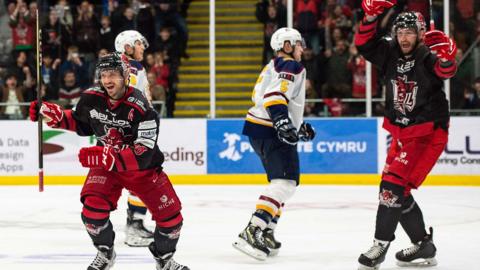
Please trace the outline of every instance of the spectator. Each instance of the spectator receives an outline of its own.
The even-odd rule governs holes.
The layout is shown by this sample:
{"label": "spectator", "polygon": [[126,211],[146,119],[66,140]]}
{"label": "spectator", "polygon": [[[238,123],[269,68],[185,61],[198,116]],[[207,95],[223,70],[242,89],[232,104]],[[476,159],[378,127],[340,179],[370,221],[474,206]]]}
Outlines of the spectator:
{"label": "spectator", "polygon": [[86,63],[81,59],[78,51],[78,47],[74,46],[69,46],[67,54],[67,59],[61,64],[60,71],[60,78],[64,78],[66,71],[74,71],[76,80],[82,87],[86,87],[89,83],[89,78],[87,78],[88,72],[88,68]]}
{"label": "spectator", "polygon": [[74,21],[71,8],[69,3],[68,0],[58,0],[58,3],[52,8],[56,11],[61,23],[65,28],[67,32],[71,34],[73,30]]}
{"label": "spectator", "polygon": [[100,45],[99,40],[100,35],[99,34],[100,24],[96,16],[93,11],[93,6],[87,1],[83,1],[77,8],[78,13],[75,22],[75,29],[74,33],[76,41],[75,43],[79,50],[79,53],[82,53],[87,61],[91,61],[94,57],[94,53],[98,50]]}
{"label": "spectator", "polygon": [[318,53],[319,47],[318,27],[318,23],[320,20],[319,8],[318,5],[320,1],[318,0],[297,0],[295,7],[295,19],[296,29],[301,33],[305,40],[308,45],[313,49],[315,53]]}
{"label": "spectator", "polygon": [[[154,9],[150,4],[148,0],[141,0],[138,7],[138,11],[136,19],[136,30],[139,32],[148,40],[149,44],[153,44],[154,42],[156,32],[154,27],[151,26],[155,24],[154,15]],[[147,50],[153,50],[150,46]]]}
{"label": "spectator", "polygon": [[108,54],[109,52],[110,51],[104,48],[101,48],[97,53],[97,58],[93,61],[90,64],[88,68],[88,78],[90,78],[90,79],[87,84],[87,86],[93,83],[93,78],[95,78],[95,73],[96,65],[98,61],[98,59]]}
{"label": "spectator", "polygon": [[334,97],[341,98],[346,98],[351,97],[351,76],[350,72],[347,67],[347,63],[349,58],[349,54],[347,48],[347,43],[344,39],[337,42],[333,51],[329,50],[325,50],[325,55],[328,59],[327,64],[327,73],[328,75],[326,84],[323,85],[322,90],[322,98],[330,98]]}
{"label": "spectator", "polygon": [[17,3],[14,10],[10,15],[9,25],[10,25],[12,32],[13,46],[15,50],[24,50],[31,51],[33,48],[35,37],[34,28],[30,22],[31,18],[30,13],[27,7],[26,3],[20,0]]}
{"label": "spectator", "polygon": [[42,83],[45,87],[45,100],[53,100],[58,99],[59,73],[58,75],[60,62],[62,61],[58,58],[53,60],[52,56],[48,54],[42,55],[42,68],[41,66]]}
{"label": "spectator", "polygon": [[118,26],[117,24],[117,29],[118,33],[122,32],[126,30],[131,30],[135,29],[135,21],[134,19],[135,15],[134,10],[130,7],[129,6],[125,8],[122,15],[119,19]]}
{"label": "spectator", "polygon": [[[352,96],[355,98],[366,98],[366,61],[364,57],[358,53],[356,46],[353,43],[350,47],[350,57],[347,64],[348,69],[352,72]],[[372,96],[377,96],[376,77],[376,70],[372,67],[372,86],[371,84],[372,92]]]}
{"label": "spectator", "polygon": [[43,25],[42,30],[42,52],[45,54],[49,54],[56,57],[63,57],[66,53],[66,48],[68,48],[68,38],[64,38],[69,35],[64,25],[61,24],[58,18],[58,13],[56,9],[51,9],[49,13],[48,21]]}
{"label": "spectator", "polygon": [[[24,88],[18,84],[17,76],[14,74],[7,75],[5,85],[2,90],[2,97],[1,101],[9,103],[17,103],[24,102],[23,93]],[[24,119],[26,116],[26,107],[22,106],[14,105],[10,105],[6,106],[0,106],[0,116],[5,117],[9,119]]]}
{"label": "spectator", "polygon": [[315,95],[318,96],[318,91],[319,87],[318,82],[319,73],[318,68],[318,63],[317,58],[314,54],[312,49],[310,47],[306,47],[302,55],[302,59],[301,63],[305,68],[307,72],[306,73],[306,78],[311,85],[312,89],[312,90],[316,92]]}
{"label": "spectator", "polygon": [[154,56],[155,61],[153,66],[150,68],[149,73],[154,73],[156,77],[156,85],[157,85],[161,86],[164,90],[164,92],[167,91],[169,84],[170,71],[169,66],[165,63],[164,62],[163,55],[161,52],[157,52]]}
{"label": "spectator", "polygon": [[270,46],[270,42],[272,34],[278,29],[286,26],[286,9],[284,5],[280,2],[276,4],[269,4],[272,1],[264,0],[256,3],[256,16],[258,21],[264,24],[264,44],[262,60],[263,65],[267,64],[273,56],[273,52]]}
{"label": "spectator", "polygon": [[72,70],[67,70],[64,74],[62,82],[60,86],[59,93],[59,104],[63,107],[69,109],[76,105],[80,97],[82,90],[77,82],[76,73]]}
{"label": "spectator", "polygon": [[14,64],[9,67],[9,73],[14,73],[15,77],[18,84],[24,87],[25,94],[24,98],[28,101],[32,100],[34,98],[35,94],[30,91],[35,85],[35,80],[33,77],[33,68],[27,64],[27,55],[25,51],[20,51],[17,56]]}
{"label": "spectator", "polygon": [[111,25],[111,21],[109,16],[102,16],[101,19],[101,26],[99,34],[100,36],[100,48],[104,48],[108,50],[109,51],[114,51],[114,43],[116,35],[115,34],[112,29]]}
{"label": "spectator", "polygon": [[[148,73],[147,74],[147,79],[149,83],[152,96],[152,101],[160,101],[165,102],[166,100],[166,89],[161,85],[157,84],[157,79],[155,73],[151,72],[150,72]],[[159,112],[161,111],[161,106],[165,106],[165,103],[160,106],[154,104],[154,108]],[[165,115],[161,115],[162,117]]]}
{"label": "spectator", "polygon": [[180,58],[177,44],[176,40],[172,37],[170,29],[167,27],[163,27],[160,31],[157,39],[154,45],[155,49],[155,51],[160,51],[165,52],[167,53],[163,56],[167,55],[171,63],[171,68],[173,69],[177,69],[180,63]]}
{"label": "spectator", "polygon": [[153,1],[155,8],[155,27],[156,33],[159,33],[162,28],[166,26],[172,26],[175,28],[179,38],[179,45],[178,49],[180,52],[180,56],[183,57],[188,58],[188,54],[186,52],[188,37],[188,31],[186,22],[184,18],[180,15],[178,10],[179,6],[178,0],[155,0]]}
{"label": "spectator", "polygon": [[478,96],[476,91],[470,87],[465,87],[463,94],[464,94],[464,100],[462,109],[473,109],[480,108],[479,96]]}

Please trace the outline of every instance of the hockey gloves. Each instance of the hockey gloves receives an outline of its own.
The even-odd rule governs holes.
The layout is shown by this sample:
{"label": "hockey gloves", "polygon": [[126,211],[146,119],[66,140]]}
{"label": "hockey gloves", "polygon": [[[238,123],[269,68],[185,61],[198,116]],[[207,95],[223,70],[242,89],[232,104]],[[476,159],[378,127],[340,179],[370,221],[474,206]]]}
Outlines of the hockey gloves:
{"label": "hockey gloves", "polygon": [[276,130],[279,140],[285,143],[292,145],[296,145],[299,140],[299,139],[296,128],[293,125],[289,117],[278,117],[274,119],[273,120],[273,125],[275,130]]}
{"label": "hockey gloves", "polygon": [[38,101],[34,101],[30,103],[29,114],[31,121],[38,121],[38,113],[42,114],[46,120],[46,124],[51,127],[58,127],[63,119],[64,113],[60,106],[56,104],[47,102],[43,102],[39,109]]}
{"label": "hockey gloves", "polygon": [[92,168],[97,168],[101,167],[110,172],[113,168],[115,163],[115,154],[113,148],[109,146],[101,147],[103,146],[94,146],[92,147],[87,147],[81,148],[79,154],[78,153],[79,160],[83,167]]}
{"label": "hockey gloves", "polygon": [[449,61],[453,61],[455,59],[457,48],[455,41],[450,38],[444,33],[438,30],[432,30],[425,33],[424,40],[424,44],[429,47],[432,52],[436,52],[437,57],[441,59],[445,59]]}
{"label": "hockey gloves", "polygon": [[391,1],[385,0],[363,0],[362,3],[362,7],[364,11],[367,16],[377,16],[383,13],[385,8],[386,9],[393,7],[396,3],[396,0],[389,0]]}
{"label": "hockey gloves", "polygon": [[300,125],[300,130],[298,131],[298,135],[299,139],[306,142],[309,141],[313,140],[316,134],[315,130],[311,125],[311,124],[303,122],[301,126]]}

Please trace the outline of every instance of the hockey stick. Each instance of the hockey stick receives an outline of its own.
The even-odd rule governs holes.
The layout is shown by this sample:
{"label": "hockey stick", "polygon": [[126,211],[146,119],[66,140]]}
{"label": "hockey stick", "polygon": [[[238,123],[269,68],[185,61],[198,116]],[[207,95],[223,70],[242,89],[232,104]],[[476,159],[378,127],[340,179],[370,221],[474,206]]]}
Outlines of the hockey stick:
{"label": "hockey stick", "polygon": [[[39,108],[41,107],[42,103],[41,90],[41,86],[40,69],[42,64],[41,61],[41,52],[40,48],[41,44],[41,31],[39,25],[40,21],[38,8],[37,7],[36,16],[36,64],[37,96],[37,100]],[[39,192],[43,192],[44,188],[43,162],[43,135],[42,116],[39,112],[38,117],[38,151],[39,164],[38,171],[38,182]]]}
{"label": "hockey stick", "polygon": [[430,24],[430,31],[435,30],[435,26],[433,18],[433,9],[432,0],[429,0],[429,8]]}

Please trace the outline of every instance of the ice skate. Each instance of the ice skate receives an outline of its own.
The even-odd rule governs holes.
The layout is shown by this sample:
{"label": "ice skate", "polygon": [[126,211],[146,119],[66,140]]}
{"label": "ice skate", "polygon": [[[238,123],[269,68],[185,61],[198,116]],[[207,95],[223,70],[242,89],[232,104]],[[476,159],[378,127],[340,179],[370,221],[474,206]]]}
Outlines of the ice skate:
{"label": "ice skate", "polygon": [[361,254],[358,260],[359,264],[358,270],[378,270],[381,264],[384,260],[389,247],[389,242],[380,240],[374,239],[374,243],[372,247],[366,252]]}
{"label": "ice skate", "polygon": [[438,264],[435,258],[436,252],[436,248],[433,242],[433,230],[434,229],[430,228],[430,234],[427,234],[423,240],[417,243],[415,243],[410,247],[402,250],[396,253],[397,265],[402,267],[423,266],[434,266]]}
{"label": "ice skate", "polygon": [[153,238],[153,233],[146,228],[145,227],[142,219],[135,219],[133,212],[127,210],[127,218],[126,233],[125,244],[132,247],[147,247],[150,243],[154,241]]}
{"label": "ice skate", "polygon": [[233,247],[246,254],[258,260],[266,260],[266,259],[270,252],[264,240],[263,233],[260,227],[254,226],[250,223],[239,235],[237,241],[233,242]]}
{"label": "ice skate", "polygon": [[268,256],[271,257],[277,256],[281,247],[281,243],[276,240],[274,236],[274,230],[267,228],[267,229],[263,231],[263,236],[265,243],[269,250],[270,251]]}
{"label": "ice skate", "polygon": [[153,255],[156,262],[156,270],[191,270],[186,266],[182,265],[176,262],[173,258],[173,252],[172,252],[159,256],[156,251],[155,243],[151,242],[153,243],[149,244],[149,249]]}
{"label": "ice skate", "polygon": [[88,270],[107,270],[112,268],[115,262],[116,254],[113,247],[104,246],[100,245],[101,246],[97,246],[98,251],[96,256],[92,263],[91,263],[87,269]]}

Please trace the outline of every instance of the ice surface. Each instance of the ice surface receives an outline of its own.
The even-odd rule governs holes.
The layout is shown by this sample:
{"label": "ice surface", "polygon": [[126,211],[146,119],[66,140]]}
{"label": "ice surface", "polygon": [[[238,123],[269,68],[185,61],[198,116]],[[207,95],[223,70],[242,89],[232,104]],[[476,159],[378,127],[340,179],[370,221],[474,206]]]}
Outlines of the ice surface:
{"label": "ice surface", "polygon": [[[377,186],[300,186],[295,195],[287,205],[279,224],[276,235],[283,245],[278,256],[261,263],[233,249],[231,244],[248,221],[257,198],[265,186],[175,186],[183,204],[184,227],[175,257],[177,261],[188,266],[193,270],[340,270],[357,269],[357,257],[370,247],[373,235],[377,200]],[[45,192],[39,193],[35,186],[0,186],[0,270],[7,270],[58,270],[86,269],[96,253],[80,219],[81,204],[79,200],[80,186],[46,186]],[[434,240],[438,249],[438,266],[432,269],[441,270],[479,270],[478,261],[480,254],[480,187],[430,187],[426,186],[413,193],[423,211],[427,226],[434,226]],[[116,244],[117,260],[113,270],[130,269],[155,269],[153,260],[147,248],[131,248],[123,244],[126,213],[126,192],[119,203],[119,209],[110,215],[117,233]],[[405,269],[395,266],[394,252],[410,245],[400,225],[397,230],[397,239],[392,245],[382,270]],[[149,220],[148,225],[153,227],[153,222]]]}

